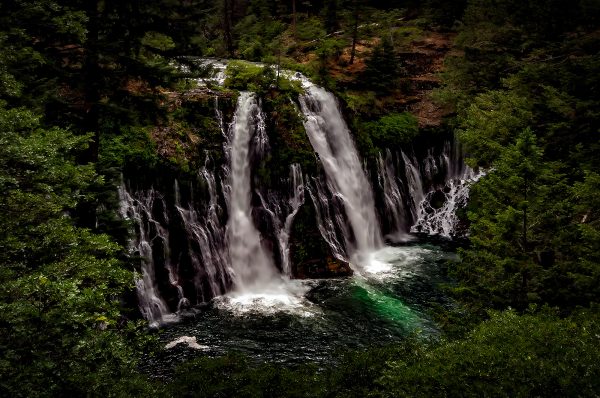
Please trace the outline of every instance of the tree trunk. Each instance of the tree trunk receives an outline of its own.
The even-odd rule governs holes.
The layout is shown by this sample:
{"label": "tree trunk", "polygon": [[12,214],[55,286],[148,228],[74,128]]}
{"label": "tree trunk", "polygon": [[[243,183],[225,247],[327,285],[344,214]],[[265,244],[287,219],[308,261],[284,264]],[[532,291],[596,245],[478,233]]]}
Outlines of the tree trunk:
{"label": "tree trunk", "polygon": [[296,39],[296,0],[292,0],[292,28],[293,38]]}
{"label": "tree trunk", "polygon": [[227,51],[230,57],[234,56],[233,42],[232,33],[232,16],[233,0],[223,0],[223,13],[224,35],[225,43]]}
{"label": "tree trunk", "polygon": [[349,63],[353,64],[355,58],[356,50],[356,46],[358,34],[359,8],[359,0],[354,0],[354,24],[352,38],[352,42],[351,55]]}
{"label": "tree trunk", "polygon": [[84,76],[85,86],[84,90],[85,98],[85,113],[84,124],[86,132],[93,132],[94,135],[89,147],[89,161],[94,162],[98,161],[100,135],[99,128],[99,112],[98,107],[100,99],[99,86],[99,80],[101,73],[99,65],[99,19],[98,2],[90,0],[87,4],[86,13],[88,17],[87,31],[87,39],[85,47],[85,64]]}
{"label": "tree trunk", "polygon": [[329,0],[327,7],[325,24],[326,22],[326,33],[330,34],[338,30],[339,26],[337,16],[337,0]]}

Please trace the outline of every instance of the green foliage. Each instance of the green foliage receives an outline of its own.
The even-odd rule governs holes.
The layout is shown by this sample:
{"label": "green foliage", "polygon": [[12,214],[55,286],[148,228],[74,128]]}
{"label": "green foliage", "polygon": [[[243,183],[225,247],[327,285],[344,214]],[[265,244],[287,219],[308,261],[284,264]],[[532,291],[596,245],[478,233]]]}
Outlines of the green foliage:
{"label": "green foliage", "polygon": [[302,92],[301,86],[299,82],[289,80],[281,76],[277,77],[277,69],[272,66],[261,66],[242,61],[233,61],[228,63],[226,73],[225,87],[241,90],[248,90],[256,93],[260,96],[264,96],[271,90],[297,95]]}
{"label": "green foliage", "polygon": [[370,57],[366,63],[366,69],[364,73],[364,82],[370,89],[382,94],[388,94],[395,87],[395,83],[403,72],[399,64],[399,60],[396,56],[394,47],[390,39],[385,35],[380,43],[375,47]]}
{"label": "green foliage", "polygon": [[516,131],[522,130],[528,126],[532,117],[531,102],[526,98],[513,91],[489,91],[477,96],[474,101],[466,110],[462,125],[464,129],[459,132],[461,140],[465,143],[472,158],[477,159],[478,165],[489,166],[502,153],[502,149],[512,142]]}
{"label": "green foliage", "polygon": [[599,106],[596,88],[600,59],[593,49],[598,45],[598,36],[588,31],[588,17],[578,13],[584,3],[511,1],[495,2],[476,0],[469,3],[457,42],[464,50],[464,56],[455,57],[448,62],[441,97],[457,105],[460,139],[464,144],[470,165],[490,168],[490,173],[472,188],[468,216],[471,223],[470,246],[461,253],[461,262],[455,265],[456,274],[464,284],[459,290],[462,298],[479,308],[513,306],[523,310],[530,303],[550,303],[568,309],[596,302],[599,292],[595,286],[600,270],[598,259],[588,249],[596,246],[595,235],[598,228],[584,216],[597,213],[598,203],[586,202],[581,193],[594,185],[594,176],[600,169],[598,158],[600,146],[597,139],[599,114],[591,108]]}
{"label": "green foliage", "polygon": [[388,148],[397,148],[412,143],[419,133],[418,120],[411,114],[407,112],[399,113],[389,113],[374,121],[363,122],[358,115],[370,115],[374,110],[371,102],[370,109],[368,104],[369,100],[364,98],[359,95],[347,94],[344,98],[350,101],[348,105],[352,110],[357,109],[357,114],[351,121],[351,130],[354,134],[354,138],[359,152],[364,159],[375,160],[379,153],[383,152]]}
{"label": "green foliage", "polygon": [[269,54],[276,54],[281,51],[281,42],[278,37],[282,34],[286,27],[283,22],[270,18],[265,15],[259,15],[249,14],[236,25],[234,30],[239,38],[238,47],[240,50],[240,54],[244,59],[254,61],[259,61]]}
{"label": "green foliage", "polygon": [[326,35],[322,20],[316,17],[311,17],[304,19],[299,23],[298,22],[296,29],[297,38],[300,40],[306,41],[318,39]]}
{"label": "green foliage", "polygon": [[172,396],[191,397],[284,397],[312,397],[319,396],[321,385],[315,383],[317,376],[313,367],[305,367],[295,371],[270,364],[257,365],[249,363],[247,357],[231,354],[217,359],[203,358],[186,363],[177,370],[175,380],[171,385]]}
{"label": "green foliage", "polygon": [[263,108],[270,115],[269,128],[270,135],[269,139],[272,145],[277,150],[271,151],[270,157],[262,166],[259,172],[264,179],[260,179],[265,186],[270,186],[289,177],[289,166],[294,163],[299,163],[304,173],[315,173],[315,155],[304,128],[302,119],[292,96],[297,94],[277,91],[264,99]]}
{"label": "green foliage", "polygon": [[389,367],[379,381],[384,396],[430,397],[445,396],[517,396],[521,397],[536,396],[595,396],[600,386],[600,353],[597,348],[599,326],[598,311],[582,311],[572,318],[564,319],[546,313],[518,316],[513,310],[501,313],[493,313],[490,320],[484,322],[470,333],[464,340],[445,342],[434,348],[417,350],[413,355],[390,362]]}
{"label": "green foliage", "polygon": [[322,396],[331,397],[358,397],[381,396],[382,392],[380,387],[379,380],[383,373],[389,367],[388,362],[400,358],[404,358],[410,355],[421,345],[410,338],[401,344],[397,345],[374,348],[364,351],[350,352],[343,355],[339,362],[325,371],[322,377],[327,392]]}
{"label": "green foliage", "polygon": [[99,157],[99,163],[106,169],[113,167],[121,167],[127,164],[138,164],[151,168],[156,165],[158,158],[156,148],[156,144],[151,140],[149,128],[137,127],[125,127],[117,134],[106,134],[101,136],[101,151]]}
{"label": "green foliage", "polygon": [[172,39],[168,36],[158,32],[148,31],[141,40],[141,44],[145,46],[156,50],[163,51],[169,50],[175,48],[175,44]]}
{"label": "green foliage", "polygon": [[227,64],[225,86],[229,88],[252,91],[258,93],[263,93],[268,90],[271,85],[274,84],[276,76],[274,71],[269,67],[260,66],[241,61],[234,61]]}
{"label": "green foliage", "polygon": [[19,397],[98,394],[105,395],[129,383],[123,376],[130,374],[135,363],[131,345],[120,330],[125,325],[132,334],[134,326],[121,321],[119,296],[132,280],[132,274],[122,268],[115,255],[122,249],[107,237],[75,226],[69,214],[81,199],[86,198],[88,187],[99,179],[91,165],[76,165],[74,155],[85,146],[89,136],[75,137],[70,132],[56,128],[44,129],[37,115],[24,109],[9,109],[0,104],[0,129],[3,133],[0,139],[0,187],[2,194],[0,201],[0,221],[3,226],[0,236],[0,330],[0,345],[3,355],[0,365],[0,395]]}
{"label": "green foliage", "polygon": [[376,111],[372,108],[376,100],[376,93],[373,91],[346,91],[341,94],[349,110],[351,110],[354,114],[361,115],[370,116]]}
{"label": "green foliage", "polygon": [[[560,234],[568,232],[570,206],[568,201],[570,192],[561,174],[557,173],[553,164],[543,160],[542,153],[531,130],[525,129],[519,135],[515,143],[503,149],[501,156],[494,164],[495,169],[473,187],[469,216],[472,234],[470,247],[462,252],[463,263],[458,266],[459,273],[463,280],[473,283],[484,292],[482,297],[493,297],[492,305],[502,307],[510,305],[524,309],[529,303],[553,301],[552,292],[553,284],[549,282],[561,274],[554,261],[543,259],[547,256],[557,257],[567,255],[561,252],[564,246],[560,240],[566,238]],[[563,304],[567,303],[569,298],[563,297]]]}
{"label": "green foliage", "polygon": [[399,147],[403,145],[410,144],[418,134],[419,130],[418,125],[418,120],[411,114],[407,112],[403,113],[392,113],[382,117],[377,121],[365,123],[364,127],[370,135],[373,142],[381,151],[387,148]]}
{"label": "green foliage", "polygon": [[362,128],[362,124],[358,118],[352,119],[351,129],[354,133],[354,137],[358,152],[360,153],[362,158],[367,159],[375,159],[379,152],[373,142],[373,140],[369,130]]}
{"label": "green foliage", "polygon": [[320,41],[317,47],[315,52],[317,56],[322,62],[326,62],[330,59],[336,59],[340,56],[343,49],[346,45],[345,41],[337,38],[327,38]]}
{"label": "green foliage", "polygon": [[193,397],[288,397],[292,398],[305,397],[368,397],[377,387],[377,380],[387,366],[386,361],[407,355],[413,350],[413,342],[396,347],[392,346],[372,349],[367,351],[341,353],[337,364],[320,369],[311,364],[289,367],[266,363],[253,363],[246,357],[236,354],[231,354],[218,358],[201,358],[185,363],[177,369],[174,379],[169,385],[170,394],[174,396]]}
{"label": "green foliage", "polygon": [[346,42],[338,38],[326,38],[319,41],[317,48],[314,50],[317,57],[316,76],[319,83],[331,88],[333,84],[329,75],[329,63],[338,60],[341,55],[343,50],[346,46]]}

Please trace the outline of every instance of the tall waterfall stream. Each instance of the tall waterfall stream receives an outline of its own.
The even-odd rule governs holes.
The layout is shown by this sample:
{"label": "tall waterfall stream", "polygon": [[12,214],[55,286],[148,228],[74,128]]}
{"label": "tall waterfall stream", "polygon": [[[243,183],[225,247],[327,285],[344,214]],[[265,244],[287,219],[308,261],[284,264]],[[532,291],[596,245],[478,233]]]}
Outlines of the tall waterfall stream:
{"label": "tall waterfall stream", "polygon": [[[452,237],[459,224],[455,211],[466,204],[470,183],[483,176],[464,165],[451,141],[438,152],[431,150],[421,161],[413,153],[388,150],[378,156],[374,182],[360,158],[335,96],[298,74],[287,73],[289,78],[300,80],[305,91],[299,98],[299,110],[304,118],[304,126],[324,175],[305,175],[298,164],[291,164],[287,192],[262,191],[255,186],[259,202],[252,200],[253,192],[251,155],[266,156],[269,146],[260,100],[252,92],[240,92],[232,122],[227,126],[216,101],[216,117],[223,133],[225,164],[222,170],[211,169],[209,160],[199,173],[210,199],[204,204],[182,203],[179,184],[175,180],[174,205],[185,234],[185,245],[195,274],[190,281],[183,280],[170,253],[169,216],[163,196],[155,190],[132,190],[126,180],[119,189],[121,217],[132,221],[130,252],[140,258],[141,264],[136,280],[140,311],[152,326],[163,326],[160,336],[168,347],[159,358],[148,359],[147,367],[155,374],[168,373],[173,363],[198,354],[219,355],[231,351],[241,351],[258,359],[287,363],[308,360],[323,362],[331,361],[337,350],[389,343],[413,334],[429,337],[436,336],[436,327],[426,314],[435,305],[451,305],[435,286],[444,280],[443,261],[454,256],[444,238]],[[333,257],[349,263],[354,272],[354,277],[322,280],[292,280],[290,252],[290,236],[294,220],[302,206],[313,206],[316,224]],[[255,223],[256,205],[269,220],[279,255],[278,261]],[[161,285],[177,292],[177,308],[170,307],[161,293]],[[383,237],[382,220],[386,223],[388,232]],[[168,281],[156,280],[159,275],[168,275]],[[443,184],[434,181],[441,175],[445,176]],[[221,196],[228,212],[219,205]]]}

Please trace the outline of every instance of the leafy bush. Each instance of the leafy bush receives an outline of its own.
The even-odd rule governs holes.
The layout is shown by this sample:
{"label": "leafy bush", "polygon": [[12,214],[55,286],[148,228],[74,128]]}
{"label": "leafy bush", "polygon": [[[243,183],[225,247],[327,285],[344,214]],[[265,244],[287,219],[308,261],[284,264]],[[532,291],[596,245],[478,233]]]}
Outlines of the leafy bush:
{"label": "leafy bush", "polygon": [[372,139],[374,144],[381,149],[392,147],[397,147],[412,142],[419,132],[418,123],[417,119],[411,113],[406,112],[402,113],[393,113],[382,117],[377,121],[365,123],[365,127]]}
{"label": "leafy bush", "polygon": [[296,27],[296,37],[300,40],[307,41],[317,39],[322,37],[326,34],[325,30],[323,26],[322,20],[316,17],[311,17],[306,19],[299,22]]}
{"label": "leafy bush", "polygon": [[69,131],[56,128],[44,128],[38,115],[22,108],[7,109],[0,100],[0,129],[3,133],[0,138],[0,221],[4,227],[0,235],[0,349],[0,396],[27,397],[81,396],[88,395],[106,396],[119,389],[133,388],[133,381],[127,386],[135,368],[134,345],[126,334],[135,334],[135,326],[121,318],[120,296],[132,281],[133,275],[123,268],[117,256],[122,249],[108,237],[77,226],[70,215],[80,202],[91,197],[91,186],[102,181],[91,165],[78,165],[74,159],[85,149],[90,135],[76,137]]}
{"label": "leafy bush", "polygon": [[155,166],[158,160],[156,152],[156,145],[151,138],[149,128],[141,127],[121,127],[119,134],[105,134],[100,137],[100,149],[99,162],[104,168],[121,167],[128,163],[140,164],[149,167]]}
{"label": "leafy bush", "polygon": [[270,66],[265,66],[257,65],[241,61],[233,61],[228,64],[226,72],[227,77],[225,83],[225,87],[241,90],[248,90],[256,93],[259,95],[263,95],[272,88],[276,88],[280,91],[289,92],[300,93],[301,89],[298,82],[291,81],[282,77],[277,77],[276,69]]}
{"label": "leafy bush", "polygon": [[202,358],[183,364],[176,372],[175,379],[171,384],[171,396],[184,397],[224,397],[310,397],[323,396],[318,392],[322,386],[316,382],[316,373],[314,367],[303,367],[296,371],[271,364],[256,365],[249,362],[248,358],[237,354],[229,354],[219,358]]}
{"label": "leafy bush", "polygon": [[400,358],[389,363],[389,368],[379,382],[385,396],[433,397],[442,396],[471,397],[492,396],[513,397],[548,396],[596,396],[600,386],[600,352],[598,348],[600,327],[597,310],[587,310],[567,319],[561,319],[547,312],[519,316],[513,311],[492,314],[491,319],[482,323],[463,340],[443,343],[434,349],[422,349],[407,358]]}

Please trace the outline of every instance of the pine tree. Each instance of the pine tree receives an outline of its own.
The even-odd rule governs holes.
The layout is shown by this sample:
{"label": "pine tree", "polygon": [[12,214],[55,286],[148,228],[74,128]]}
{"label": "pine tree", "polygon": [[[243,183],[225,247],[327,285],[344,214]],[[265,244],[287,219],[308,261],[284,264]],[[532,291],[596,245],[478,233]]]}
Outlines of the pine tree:
{"label": "pine tree", "polygon": [[394,48],[389,37],[384,36],[379,44],[374,48],[370,58],[366,62],[366,69],[364,73],[364,82],[369,89],[382,94],[387,94],[394,87],[396,82],[400,76],[401,70],[398,63]]}

